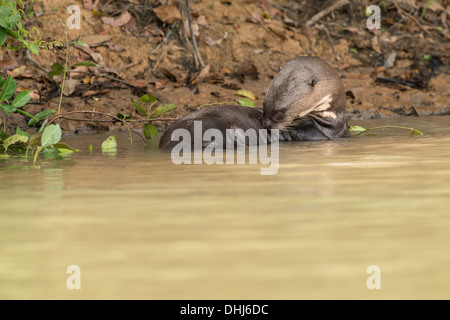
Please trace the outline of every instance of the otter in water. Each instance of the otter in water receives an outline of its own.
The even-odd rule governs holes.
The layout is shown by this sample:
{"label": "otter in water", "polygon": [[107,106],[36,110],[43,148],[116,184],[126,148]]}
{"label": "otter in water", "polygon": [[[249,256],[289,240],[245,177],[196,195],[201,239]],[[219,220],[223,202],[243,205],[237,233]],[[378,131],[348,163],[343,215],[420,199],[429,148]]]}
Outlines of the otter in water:
{"label": "otter in water", "polygon": [[194,124],[197,120],[202,122],[201,132],[202,136],[209,129],[217,129],[226,137],[226,129],[241,129],[245,131],[252,128],[258,135],[259,129],[280,129],[279,139],[299,141],[306,140],[326,140],[350,136],[345,111],[346,96],[342,82],[335,70],[320,58],[304,56],[288,61],[272,81],[264,99],[262,112],[258,109],[235,105],[209,106],[194,112],[174,122],[165,132],[158,145],[162,149],[172,149],[179,141],[172,141],[172,134],[175,130],[180,128],[188,130],[193,138]]}
{"label": "otter in water", "polygon": [[[226,133],[227,129],[242,129],[244,132],[251,128],[255,133],[257,138],[260,129],[263,129],[262,120],[263,115],[261,111],[254,108],[237,105],[222,105],[218,106],[210,106],[202,108],[175,121],[165,132],[160,141],[159,146],[162,149],[171,149],[180,142],[178,141],[173,141],[172,134],[176,129],[182,128],[187,130],[192,138],[194,135],[196,121],[201,121],[201,136],[202,138],[208,129],[216,129],[220,131],[223,137],[226,137]],[[203,141],[202,147],[209,145],[210,141]],[[227,144],[223,139],[223,148]],[[258,140],[253,143],[258,145]],[[247,145],[252,144],[247,141]],[[194,140],[191,138],[192,144]]]}
{"label": "otter in water", "polygon": [[264,113],[263,118],[264,128],[281,130],[280,140],[293,140],[297,141],[308,140],[326,140],[350,136],[345,111],[346,97],[342,82],[337,72],[323,60],[317,57],[302,56],[288,61],[271,82],[263,102]]}

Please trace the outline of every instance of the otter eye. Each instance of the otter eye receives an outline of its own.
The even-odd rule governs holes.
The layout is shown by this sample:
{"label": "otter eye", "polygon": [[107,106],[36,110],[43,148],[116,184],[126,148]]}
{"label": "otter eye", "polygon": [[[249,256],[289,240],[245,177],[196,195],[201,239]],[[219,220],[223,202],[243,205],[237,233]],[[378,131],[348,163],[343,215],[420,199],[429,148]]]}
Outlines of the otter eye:
{"label": "otter eye", "polygon": [[279,66],[278,65],[277,72],[278,74],[281,70],[281,67]]}
{"label": "otter eye", "polygon": [[317,84],[318,80],[314,78],[309,80],[308,80],[307,84],[312,87],[313,87]]}
{"label": "otter eye", "polygon": [[280,111],[276,111],[273,115],[272,119],[275,121],[279,121],[283,119],[284,117],[284,112]]}

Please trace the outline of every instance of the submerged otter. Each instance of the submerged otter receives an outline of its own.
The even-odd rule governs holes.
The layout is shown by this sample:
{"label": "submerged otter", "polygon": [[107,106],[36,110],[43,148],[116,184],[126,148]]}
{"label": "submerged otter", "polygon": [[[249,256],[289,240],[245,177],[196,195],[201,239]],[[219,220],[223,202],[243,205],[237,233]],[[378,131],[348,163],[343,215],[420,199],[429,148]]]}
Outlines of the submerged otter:
{"label": "submerged otter", "polygon": [[202,121],[202,134],[209,129],[218,129],[225,137],[227,129],[258,130],[263,128],[280,130],[280,140],[293,140],[297,141],[312,140],[326,140],[350,136],[345,111],[346,100],[344,87],[336,71],[320,58],[304,56],[288,61],[281,71],[273,79],[266,94],[263,104],[263,112],[257,109],[235,105],[206,107],[192,113],[174,122],[166,131],[160,141],[159,148],[164,149],[172,149],[179,141],[172,141],[172,133],[179,128],[187,129],[192,137],[195,121]]}

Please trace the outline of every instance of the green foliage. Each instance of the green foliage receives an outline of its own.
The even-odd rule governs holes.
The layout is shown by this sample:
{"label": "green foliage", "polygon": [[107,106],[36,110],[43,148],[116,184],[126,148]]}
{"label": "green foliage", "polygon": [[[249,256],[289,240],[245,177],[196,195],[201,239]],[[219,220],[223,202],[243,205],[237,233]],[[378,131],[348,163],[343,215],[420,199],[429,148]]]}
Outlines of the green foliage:
{"label": "green foliage", "polygon": [[255,106],[254,102],[249,99],[241,98],[243,99],[238,99],[238,103],[243,106],[254,108],[255,108]]}
{"label": "green foliage", "polygon": [[116,139],[114,135],[113,135],[109,137],[102,143],[101,150],[104,152],[116,152],[117,150],[117,143]]}
{"label": "green foliage", "polygon": [[[22,20],[23,10],[25,7],[22,0],[12,1],[14,0],[0,0],[0,46],[6,45],[11,49],[17,49],[10,46],[13,39],[18,40],[21,44],[20,46],[28,49],[34,54],[39,54],[39,47],[52,48],[55,46],[63,46],[60,41],[47,42],[37,38],[39,31],[35,27],[28,30],[23,27]],[[27,40],[33,36],[35,40]]]}
{"label": "green foliage", "polygon": [[[138,102],[131,99],[131,104],[138,114],[145,117],[150,120],[151,119],[156,119],[160,117],[165,114],[172,112],[177,109],[176,104],[167,104],[156,106],[157,102],[158,102],[157,98],[150,94],[147,94],[142,96]],[[151,140],[157,135],[158,131],[154,125],[148,123],[144,125],[143,131],[145,138]],[[125,116],[122,114],[118,114],[117,117],[126,121],[132,121],[130,116]]]}

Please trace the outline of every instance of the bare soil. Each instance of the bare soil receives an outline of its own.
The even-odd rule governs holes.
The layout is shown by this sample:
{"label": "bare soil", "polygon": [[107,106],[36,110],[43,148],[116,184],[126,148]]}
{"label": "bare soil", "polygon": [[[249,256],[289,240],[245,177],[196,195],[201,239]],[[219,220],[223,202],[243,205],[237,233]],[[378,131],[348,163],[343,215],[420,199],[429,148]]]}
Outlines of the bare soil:
{"label": "bare soil", "polygon": [[[81,9],[81,30],[66,30],[70,40],[79,37],[91,46],[89,53],[78,47],[69,49],[69,63],[84,61],[96,61],[102,68],[83,67],[69,73],[75,91],[63,98],[62,113],[84,110],[99,111],[114,115],[120,113],[139,118],[129,101],[148,93],[156,95],[161,103],[177,103],[178,109],[166,117],[178,117],[193,111],[203,104],[227,102],[236,102],[240,98],[234,94],[239,89],[253,92],[257,105],[261,106],[265,91],[278,69],[288,60],[301,55],[318,55],[340,71],[347,93],[347,112],[351,120],[411,116],[441,115],[450,114],[449,95],[449,34],[447,18],[450,12],[447,0],[440,1],[424,10],[426,1],[384,1],[381,13],[381,30],[369,30],[366,25],[365,6],[370,5],[369,1],[355,0],[330,12],[308,28],[305,22],[337,1],[243,0],[219,0],[191,1],[193,21],[198,28],[197,44],[207,68],[195,67],[191,42],[185,31],[185,14],[181,15],[183,20],[174,23],[164,22],[157,17],[153,9],[167,3],[179,6],[178,2],[137,0],[121,1],[100,1],[96,11],[84,8],[82,1],[64,0],[35,1],[33,17],[26,19],[26,28],[37,27],[42,38],[47,41],[61,40],[65,44],[65,31],[59,20],[67,21],[70,15],[66,12],[68,5],[77,4]],[[24,106],[25,111],[35,114],[45,109],[57,109],[59,99],[57,90],[46,74],[27,59],[23,49],[16,51],[0,48],[0,73],[13,75],[22,89],[33,90],[33,103]],[[120,128],[120,123],[96,122],[92,115],[76,115],[89,121],[57,120],[66,133],[94,133]],[[56,62],[64,64],[66,51],[64,47],[51,50],[41,49],[39,55],[32,57],[38,64],[48,70]],[[132,17],[126,25],[114,27],[102,20],[99,13],[107,17],[116,17],[127,11]],[[25,116],[13,114],[3,120],[11,131],[18,125],[29,131]],[[167,122],[155,122],[162,130]],[[63,79],[58,75],[55,80],[59,85]],[[10,69],[12,58],[18,64]]]}

